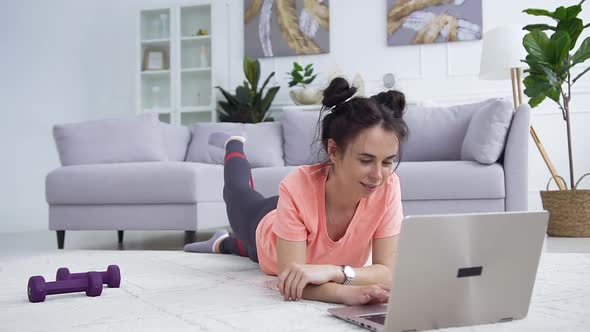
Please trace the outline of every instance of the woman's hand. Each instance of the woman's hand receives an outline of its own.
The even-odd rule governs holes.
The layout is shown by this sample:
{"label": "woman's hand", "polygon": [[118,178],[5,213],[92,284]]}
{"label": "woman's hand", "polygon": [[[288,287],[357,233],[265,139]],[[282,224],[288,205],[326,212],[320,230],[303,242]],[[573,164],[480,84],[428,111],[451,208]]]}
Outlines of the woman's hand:
{"label": "woman's hand", "polygon": [[281,294],[283,295],[285,300],[298,300],[303,298],[303,291],[306,285],[311,284],[320,285],[332,281],[336,281],[342,272],[341,267],[333,265],[311,265],[292,263],[278,275],[278,282],[277,286]]}
{"label": "woman's hand", "polygon": [[386,303],[389,301],[390,291],[390,286],[379,285],[357,286],[343,285],[340,290],[339,293],[342,303],[346,305],[356,305],[373,304]]}

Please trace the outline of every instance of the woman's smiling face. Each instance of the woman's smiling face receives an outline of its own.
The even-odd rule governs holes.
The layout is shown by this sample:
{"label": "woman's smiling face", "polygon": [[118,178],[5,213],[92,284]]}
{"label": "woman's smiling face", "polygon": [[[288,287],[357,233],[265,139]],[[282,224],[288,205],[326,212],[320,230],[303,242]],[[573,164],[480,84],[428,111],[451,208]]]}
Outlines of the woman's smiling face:
{"label": "woman's smiling face", "polygon": [[353,195],[359,198],[370,196],[377,188],[387,181],[388,178],[392,173],[395,167],[396,156],[399,148],[399,142],[395,132],[386,130],[381,125],[377,125],[363,130],[355,137],[350,142],[343,153],[336,146],[335,142],[332,140],[328,142],[329,154],[331,160],[334,165],[334,174],[343,189],[346,190],[347,195]]}

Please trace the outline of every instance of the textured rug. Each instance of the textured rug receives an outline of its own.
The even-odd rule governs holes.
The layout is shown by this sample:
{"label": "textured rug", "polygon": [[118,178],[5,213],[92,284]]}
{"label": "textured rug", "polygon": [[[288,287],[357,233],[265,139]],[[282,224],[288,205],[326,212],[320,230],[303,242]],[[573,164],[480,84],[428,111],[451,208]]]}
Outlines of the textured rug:
{"label": "textured rug", "polygon": [[[173,331],[334,331],[363,330],[331,316],[325,310],[338,305],[309,301],[285,302],[275,288],[275,278],[264,275],[255,264],[244,258],[227,255],[192,254],[170,251],[80,251],[64,250],[17,256],[0,257],[0,330],[5,331]],[[525,320],[467,328],[447,329],[451,331],[581,331],[590,329],[590,254],[545,254],[542,258],[529,315]],[[46,302],[29,304],[26,293],[28,278],[33,275],[43,275],[47,281],[54,281],[57,268],[64,266],[75,272],[106,269],[109,264],[119,264],[122,279],[120,288],[104,288],[101,296],[92,298],[80,293],[47,296]]]}

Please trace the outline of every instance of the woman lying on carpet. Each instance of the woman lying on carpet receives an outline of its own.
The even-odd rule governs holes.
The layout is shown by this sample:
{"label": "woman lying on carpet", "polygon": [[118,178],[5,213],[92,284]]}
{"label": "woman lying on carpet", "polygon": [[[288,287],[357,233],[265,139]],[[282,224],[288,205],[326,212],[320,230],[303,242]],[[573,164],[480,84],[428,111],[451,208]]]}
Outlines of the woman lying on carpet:
{"label": "woman lying on carpet", "polygon": [[[403,217],[398,176],[394,172],[398,164],[401,142],[407,137],[407,127],[401,116],[406,106],[404,95],[397,91],[388,91],[369,98],[352,97],[356,91],[344,78],[335,78],[324,92],[322,112],[327,112],[321,123],[321,141],[329,159],[324,163],[301,166],[286,176],[279,185],[279,196],[266,198],[252,188],[251,167],[243,151],[245,137],[214,132],[208,140],[211,147],[225,148],[224,180],[225,184],[223,194],[231,227],[236,237],[230,236],[225,230],[216,232],[210,240],[186,245],[185,251],[233,254],[250,257],[266,274],[278,276],[278,289],[286,300],[308,299],[351,305],[387,302],[397,244]],[[364,267],[372,250],[372,265]]]}

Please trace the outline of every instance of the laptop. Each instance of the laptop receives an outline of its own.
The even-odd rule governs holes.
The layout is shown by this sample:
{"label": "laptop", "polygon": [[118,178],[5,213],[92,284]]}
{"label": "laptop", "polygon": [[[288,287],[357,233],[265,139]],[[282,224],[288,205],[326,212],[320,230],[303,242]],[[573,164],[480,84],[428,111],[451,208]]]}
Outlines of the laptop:
{"label": "laptop", "polygon": [[543,246],[549,215],[547,211],[533,212],[515,212],[409,216],[404,219],[392,281],[389,304],[383,304],[334,308],[327,310],[333,315],[374,331],[414,331],[511,321],[526,317],[532,293],[539,261]]}

